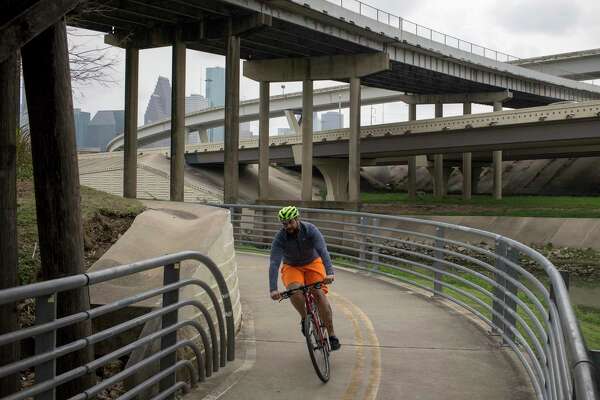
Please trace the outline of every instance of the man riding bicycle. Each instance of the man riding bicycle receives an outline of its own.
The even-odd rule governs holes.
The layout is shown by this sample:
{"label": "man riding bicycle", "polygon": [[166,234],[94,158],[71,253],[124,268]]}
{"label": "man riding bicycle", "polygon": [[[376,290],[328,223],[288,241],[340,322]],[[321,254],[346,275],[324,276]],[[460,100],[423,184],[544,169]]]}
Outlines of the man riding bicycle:
{"label": "man riding bicycle", "polygon": [[[270,296],[273,300],[279,300],[281,296],[277,289],[277,281],[279,268],[282,261],[281,276],[284,286],[289,290],[322,281],[325,283],[318,289],[314,289],[315,296],[320,316],[328,331],[331,350],[338,350],[341,346],[338,339],[335,335],[332,320],[332,310],[326,296],[328,289],[326,285],[334,281],[334,273],[329,253],[322,235],[316,226],[308,222],[300,222],[298,209],[292,205],[281,209],[278,213],[278,217],[284,227],[276,234],[272,244],[271,250],[269,274]],[[303,334],[304,320],[307,314],[302,292],[295,292],[290,298],[293,305],[301,317],[301,330]]]}

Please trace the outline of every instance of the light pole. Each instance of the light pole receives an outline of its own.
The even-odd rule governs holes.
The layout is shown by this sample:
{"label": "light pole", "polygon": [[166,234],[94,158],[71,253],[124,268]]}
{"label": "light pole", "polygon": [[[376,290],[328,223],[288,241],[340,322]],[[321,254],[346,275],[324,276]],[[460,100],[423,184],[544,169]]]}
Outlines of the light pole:
{"label": "light pole", "polygon": [[282,96],[285,96],[285,84],[282,84],[281,86],[282,92]]}

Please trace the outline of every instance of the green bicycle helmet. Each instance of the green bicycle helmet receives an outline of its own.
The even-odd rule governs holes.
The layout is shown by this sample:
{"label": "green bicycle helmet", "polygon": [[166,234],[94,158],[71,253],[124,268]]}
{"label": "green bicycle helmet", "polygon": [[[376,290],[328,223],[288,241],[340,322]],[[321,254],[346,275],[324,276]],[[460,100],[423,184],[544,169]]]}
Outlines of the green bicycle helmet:
{"label": "green bicycle helmet", "polygon": [[299,215],[298,209],[294,206],[287,206],[281,209],[280,209],[278,213],[278,217],[281,222],[288,221],[298,217]]}

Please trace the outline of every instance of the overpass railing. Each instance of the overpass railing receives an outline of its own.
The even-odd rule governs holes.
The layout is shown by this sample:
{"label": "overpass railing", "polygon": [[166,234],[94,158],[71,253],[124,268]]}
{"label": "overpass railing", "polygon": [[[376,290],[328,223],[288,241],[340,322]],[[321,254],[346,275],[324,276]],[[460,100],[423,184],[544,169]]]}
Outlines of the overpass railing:
{"label": "overpass railing", "polygon": [[[335,265],[348,267],[392,278],[427,291],[440,298],[444,298],[465,308],[491,328],[491,334],[513,350],[527,372],[539,399],[599,399],[593,365],[576,319],[564,281],[553,264],[536,251],[516,241],[490,232],[439,222],[403,217],[335,210],[301,209],[301,219],[315,224],[323,233]],[[236,246],[243,249],[268,251],[274,234],[282,227],[276,217],[278,207],[249,205],[221,205],[230,209]]]}
{"label": "overpass railing", "polygon": [[[0,291],[0,305],[14,304],[31,298],[35,303],[34,325],[0,335],[0,347],[12,344],[22,344],[34,340],[33,355],[22,354],[19,360],[0,367],[0,378],[12,378],[25,381],[22,377],[34,377],[18,391],[3,398],[13,400],[33,398],[38,399],[55,399],[57,388],[76,379],[95,374],[97,370],[140,349],[150,349],[154,344],[159,348],[156,352],[125,368],[113,375],[86,388],[70,400],[90,399],[111,390],[118,384],[138,373],[151,374],[140,382],[136,381],[119,399],[131,399],[141,395],[147,399],[147,393],[155,393],[153,399],[174,399],[178,391],[188,392],[198,381],[203,381],[234,358],[234,323],[232,305],[225,279],[216,264],[209,258],[198,252],[186,251],[97,271],[6,289]],[[67,315],[56,316],[57,302],[61,302],[61,293],[73,290],[82,289],[157,268],[163,268],[163,285],[89,310]],[[89,351],[100,343],[113,338],[117,345],[109,347],[109,352],[82,365],[74,365],[65,370],[57,371],[57,359],[78,351]],[[67,343],[62,342],[61,328],[77,324],[88,324],[93,320],[103,316],[111,322],[111,326]],[[180,262],[195,260],[208,269],[216,281],[220,294],[219,298],[208,284],[198,279],[180,279]],[[162,297],[161,304],[138,316],[113,325],[117,312],[158,296]],[[179,299],[180,288],[195,286],[206,292],[212,304],[207,306],[195,299]],[[157,329],[132,341],[124,340],[121,335],[133,329],[140,328],[151,320],[160,322]],[[179,309],[191,307],[198,311],[193,318],[179,319]],[[186,329],[195,335],[184,339],[181,334]],[[189,349],[189,357],[177,357],[185,349]],[[179,370],[188,370],[188,382]],[[200,324],[200,313],[206,324]],[[214,313],[209,312],[209,308],[214,308]]]}
{"label": "overpass railing", "polygon": [[426,39],[477,55],[503,62],[518,60],[519,58],[512,55],[488,48],[435,30],[421,25],[377,8],[357,0],[326,0],[329,2],[340,6],[348,10],[396,28],[403,32],[413,34],[418,37]]}

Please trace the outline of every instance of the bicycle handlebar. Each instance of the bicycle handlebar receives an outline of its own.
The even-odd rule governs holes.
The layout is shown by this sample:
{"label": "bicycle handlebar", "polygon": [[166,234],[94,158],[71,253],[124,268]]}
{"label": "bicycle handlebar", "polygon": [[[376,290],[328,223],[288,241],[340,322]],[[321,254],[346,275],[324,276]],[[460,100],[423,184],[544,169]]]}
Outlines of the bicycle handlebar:
{"label": "bicycle handlebar", "polygon": [[293,293],[297,291],[301,291],[304,293],[313,288],[319,289],[324,283],[324,281],[320,281],[312,284],[301,286],[297,288],[291,289],[280,293],[281,297],[282,298],[278,301],[281,301],[290,297]]}

